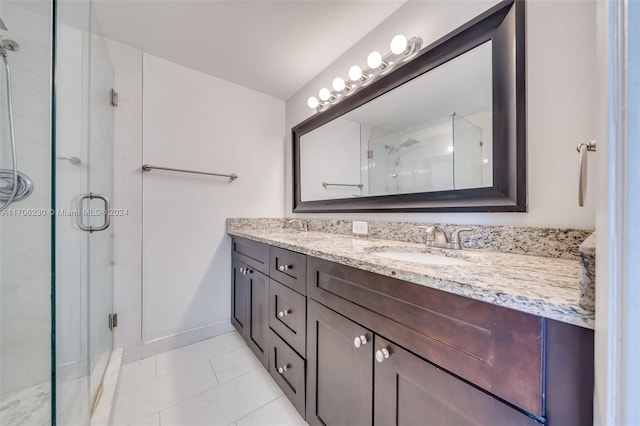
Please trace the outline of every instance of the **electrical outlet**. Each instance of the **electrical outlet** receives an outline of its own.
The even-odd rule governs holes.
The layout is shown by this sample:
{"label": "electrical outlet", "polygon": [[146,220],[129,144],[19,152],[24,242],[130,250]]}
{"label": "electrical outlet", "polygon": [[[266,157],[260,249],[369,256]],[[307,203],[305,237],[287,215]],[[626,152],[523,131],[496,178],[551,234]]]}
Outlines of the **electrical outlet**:
{"label": "electrical outlet", "polygon": [[363,235],[367,235],[368,233],[368,222],[364,221],[353,221],[352,232],[355,234]]}

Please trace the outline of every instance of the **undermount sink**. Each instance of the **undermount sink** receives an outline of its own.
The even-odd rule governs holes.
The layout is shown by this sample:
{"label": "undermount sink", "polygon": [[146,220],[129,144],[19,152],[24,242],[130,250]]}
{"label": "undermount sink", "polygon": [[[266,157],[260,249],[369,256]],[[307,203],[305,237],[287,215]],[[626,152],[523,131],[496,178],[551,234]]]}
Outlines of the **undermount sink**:
{"label": "undermount sink", "polygon": [[370,253],[376,256],[388,259],[414,263],[418,263],[428,265],[469,265],[473,263],[462,259],[422,252],[389,251],[381,251]]}

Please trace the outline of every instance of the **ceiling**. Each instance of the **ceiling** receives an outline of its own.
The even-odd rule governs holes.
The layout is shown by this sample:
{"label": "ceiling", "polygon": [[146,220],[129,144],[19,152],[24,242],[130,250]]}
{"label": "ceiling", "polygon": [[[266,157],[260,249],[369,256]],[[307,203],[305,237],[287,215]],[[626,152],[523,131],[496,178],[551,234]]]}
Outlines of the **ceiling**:
{"label": "ceiling", "polygon": [[333,0],[317,1],[295,0],[281,1],[149,0],[93,0],[105,37],[137,48],[154,55],[267,94],[286,100],[407,1],[341,1]]}

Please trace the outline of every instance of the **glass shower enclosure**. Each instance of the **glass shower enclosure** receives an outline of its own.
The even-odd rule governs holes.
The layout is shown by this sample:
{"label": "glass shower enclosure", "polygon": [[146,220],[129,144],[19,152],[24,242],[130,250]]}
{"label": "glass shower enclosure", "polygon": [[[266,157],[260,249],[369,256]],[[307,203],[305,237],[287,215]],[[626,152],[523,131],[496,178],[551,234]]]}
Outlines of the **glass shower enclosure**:
{"label": "glass shower enclosure", "polygon": [[[21,50],[7,53],[11,69],[11,79],[0,78],[0,169],[6,170],[10,178],[13,167],[9,143],[9,105],[5,91],[11,86],[17,166],[18,171],[29,177],[33,185],[32,194],[6,207],[0,214],[0,425],[88,425],[93,411],[100,399],[102,380],[113,346],[109,317],[112,312],[112,229],[109,212],[113,189],[113,108],[111,102],[114,74],[109,56],[92,3],[85,1],[57,1],[23,2],[0,0],[0,17],[7,30],[0,30],[0,37],[17,41]],[[5,186],[11,188],[11,182],[3,180]]]}

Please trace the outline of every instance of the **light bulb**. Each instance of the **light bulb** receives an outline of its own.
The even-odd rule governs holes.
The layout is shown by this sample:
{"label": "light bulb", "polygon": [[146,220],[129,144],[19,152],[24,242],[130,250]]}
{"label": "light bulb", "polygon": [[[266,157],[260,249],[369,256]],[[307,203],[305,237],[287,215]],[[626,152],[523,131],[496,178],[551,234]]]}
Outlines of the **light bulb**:
{"label": "light bulb", "polygon": [[454,151],[454,147],[453,146],[449,146],[448,148],[448,152],[452,152]]}
{"label": "light bulb", "polygon": [[488,159],[484,158],[486,159],[483,159],[483,163],[486,164],[488,164]]}
{"label": "light bulb", "polygon": [[397,55],[404,53],[406,51],[408,44],[407,38],[403,35],[402,34],[398,34],[392,38],[390,45],[390,48],[391,52]]}
{"label": "light bulb", "polygon": [[345,89],[346,86],[345,83],[344,79],[340,77],[338,77],[334,79],[332,83],[332,86],[335,91],[339,92]]}
{"label": "light bulb", "polygon": [[381,64],[382,66],[382,55],[377,51],[373,51],[368,55],[367,60],[367,64],[369,68],[374,69],[380,67]]}
{"label": "light bulb", "polygon": [[313,96],[312,96],[308,98],[307,103],[307,104],[310,108],[315,109],[319,104],[319,102],[317,98]]}
{"label": "light bulb", "polygon": [[322,88],[319,92],[319,96],[320,100],[324,101],[328,101],[331,97],[331,92],[326,88]]}
{"label": "light bulb", "polygon": [[357,81],[361,79],[362,77],[362,71],[360,67],[356,65],[353,65],[349,70],[348,75],[350,80],[353,81]]}

